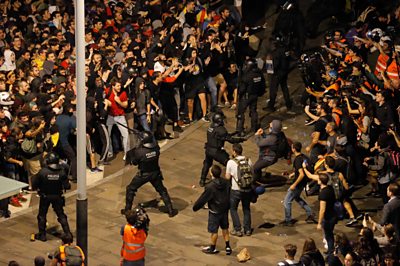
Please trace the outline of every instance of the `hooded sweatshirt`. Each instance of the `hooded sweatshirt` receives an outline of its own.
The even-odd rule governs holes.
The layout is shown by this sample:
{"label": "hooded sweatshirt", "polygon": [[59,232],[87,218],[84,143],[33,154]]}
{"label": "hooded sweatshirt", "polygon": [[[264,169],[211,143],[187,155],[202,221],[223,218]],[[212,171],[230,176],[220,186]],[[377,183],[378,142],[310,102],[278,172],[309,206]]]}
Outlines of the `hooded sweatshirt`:
{"label": "hooded sweatshirt", "polygon": [[12,51],[8,49],[4,51],[4,60],[5,60],[3,65],[1,66],[1,70],[8,71],[12,71],[16,69],[15,57],[15,53]]}
{"label": "hooded sweatshirt", "polygon": [[273,120],[271,123],[270,133],[268,134],[264,134],[255,136],[255,140],[256,144],[259,148],[259,157],[263,159],[263,160],[272,161],[276,161],[277,159],[275,150],[278,143],[278,134],[280,134],[282,129],[282,122],[279,120]]}
{"label": "hooded sweatshirt", "polygon": [[137,77],[135,81],[136,101],[136,105],[137,115],[142,115],[147,113],[147,105],[150,104],[151,97],[150,93],[151,92],[147,89],[140,90],[139,87],[142,82],[145,83],[144,79],[140,77]]}
{"label": "hooded sweatshirt", "polygon": [[207,184],[204,191],[200,196],[196,202],[195,202],[193,207],[193,211],[197,211],[203,207],[208,202],[208,207],[210,212],[219,214],[224,213],[228,211],[230,206],[230,185],[228,181],[221,177],[222,178],[217,178],[212,180],[211,182]]}

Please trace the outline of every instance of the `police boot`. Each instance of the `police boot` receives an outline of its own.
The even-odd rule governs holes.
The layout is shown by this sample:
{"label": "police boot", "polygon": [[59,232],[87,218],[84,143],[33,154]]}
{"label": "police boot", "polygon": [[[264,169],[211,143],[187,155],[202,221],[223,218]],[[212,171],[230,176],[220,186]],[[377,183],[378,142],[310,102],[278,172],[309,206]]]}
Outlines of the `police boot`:
{"label": "police boot", "polygon": [[39,233],[41,232],[34,234],[34,238],[35,240],[39,240],[43,242],[46,242],[47,241],[46,234],[47,233]]}
{"label": "police boot", "polygon": [[167,209],[169,217],[171,218],[177,215],[178,214],[178,210],[173,208],[173,206],[170,198],[167,192],[164,195],[164,192],[161,196],[164,202],[165,206]]}
{"label": "police boot", "polygon": [[201,178],[199,182],[200,187],[204,187],[206,183],[206,180],[203,178]]}
{"label": "police boot", "polygon": [[59,219],[59,221],[65,234],[71,234],[70,228],[68,223],[66,219]]}
{"label": "police boot", "polygon": [[121,209],[121,214],[124,215],[127,211],[132,209],[132,204],[134,200],[135,195],[134,191],[132,194],[132,192],[129,188],[129,185],[126,190],[126,199],[125,208],[123,209]]}

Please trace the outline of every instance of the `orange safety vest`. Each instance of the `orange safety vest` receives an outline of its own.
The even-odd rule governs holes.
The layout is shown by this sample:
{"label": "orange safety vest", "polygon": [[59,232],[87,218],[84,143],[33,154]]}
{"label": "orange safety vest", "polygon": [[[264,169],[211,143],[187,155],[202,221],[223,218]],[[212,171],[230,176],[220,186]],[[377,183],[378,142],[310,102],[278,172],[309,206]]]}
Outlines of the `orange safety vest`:
{"label": "orange safety vest", "polygon": [[[67,246],[71,246],[67,244],[65,245],[63,245],[59,247],[60,255],[61,264],[62,266],[66,266],[66,260],[65,247]],[[82,261],[86,260],[85,259],[85,258],[84,254],[82,250],[79,246],[74,246],[79,249],[80,252],[82,257]],[[84,266],[84,263],[82,263],[82,266]]]}
{"label": "orange safety vest", "polygon": [[396,61],[394,58],[393,60],[389,66],[387,67],[386,72],[388,77],[393,80],[398,80],[400,78],[399,75],[400,70],[400,66],[398,66]]}
{"label": "orange safety vest", "polygon": [[387,62],[389,58],[389,56],[385,54],[380,54],[378,57],[375,68],[374,74],[377,75],[381,72],[386,70],[387,66]]}
{"label": "orange safety vest", "polygon": [[397,64],[396,60],[394,58],[391,62],[389,66],[387,64],[389,60],[390,59],[388,55],[384,54],[385,55],[380,54],[377,61],[374,73],[376,75],[382,71],[386,71],[387,76],[391,79],[397,80],[400,78],[399,76],[400,68]]}
{"label": "orange safety vest", "polygon": [[147,237],[146,233],[143,229],[139,229],[139,230],[132,226],[128,224],[124,226],[123,243],[121,250],[121,257],[128,261],[134,261],[142,259],[145,257],[145,250],[144,243]]}
{"label": "orange safety vest", "polygon": [[343,114],[341,110],[339,108],[335,108],[333,109],[332,110],[332,114],[336,114],[336,116],[332,116],[337,127],[339,127],[340,126],[341,116]]}

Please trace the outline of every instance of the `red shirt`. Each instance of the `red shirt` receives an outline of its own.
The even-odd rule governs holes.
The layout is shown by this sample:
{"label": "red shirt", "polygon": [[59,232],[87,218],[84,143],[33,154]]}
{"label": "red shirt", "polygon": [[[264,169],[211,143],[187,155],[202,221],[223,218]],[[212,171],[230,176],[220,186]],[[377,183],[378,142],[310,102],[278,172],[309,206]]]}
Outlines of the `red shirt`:
{"label": "red shirt", "polygon": [[[107,99],[111,102],[111,106],[109,108],[109,115],[114,116],[121,116],[125,114],[125,111],[123,107],[122,107],[117,103],[116,103],[114,98],[115,96],[114,91],[112,90],[110,95]],[[119,96],[121,102],[124,102],[128,100],[127,95],[125,91],[124,91],[120,93]],[[106,88],[105,91],[106,95],[108,95],[110,89]]]}

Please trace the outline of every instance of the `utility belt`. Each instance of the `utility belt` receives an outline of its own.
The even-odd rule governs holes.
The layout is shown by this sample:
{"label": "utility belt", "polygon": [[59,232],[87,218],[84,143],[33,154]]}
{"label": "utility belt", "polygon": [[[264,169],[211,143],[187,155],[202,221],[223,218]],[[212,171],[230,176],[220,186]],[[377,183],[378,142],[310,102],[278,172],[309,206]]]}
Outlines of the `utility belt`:
{"label": "utility belt", "polygon": [[64,208],[65,204],[65,196],[64,198],[63,194],[48,194],[50,195],[44,194],[39,194],[42,199],[52,200],[61,199],[62,201],[62,205]]}
{"label": "utility belt", "polygon": [[63,197],[63,193],[61,192],[58,194],[51,194],[39,193],[39,196],[45,198],[52,198],[59,197]]}
{"label": "utility belt", "polygon": [[143,177],[147,177],[147,176],[156,174],[160,172],[159,168],[158,170],[152,171],[148,172],[150,171],[145,171],[139,170],[138,172],[138,176]]}
{"label": "utility belt", "polygon": [[224,150],[224,147],[220,147],[210,146],[206,143],[204,146],[205,149],[217,151],[222,150]]}

